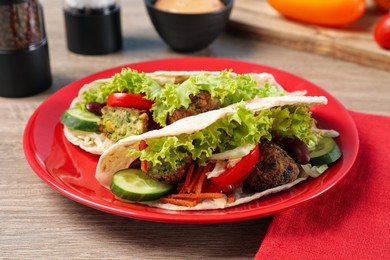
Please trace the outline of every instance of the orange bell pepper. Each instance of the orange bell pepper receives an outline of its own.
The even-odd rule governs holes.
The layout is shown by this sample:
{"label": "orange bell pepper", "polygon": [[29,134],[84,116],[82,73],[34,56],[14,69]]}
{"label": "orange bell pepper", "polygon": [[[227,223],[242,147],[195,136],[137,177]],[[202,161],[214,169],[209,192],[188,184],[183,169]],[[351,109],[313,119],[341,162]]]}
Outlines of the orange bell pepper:
{"label": "orange bell pepper", "polygon": [[366,0],[267,0],[272,7],[283,15],[288,18],[308,23],[327,26],[339,26],[352,23],[359,19],[365,11],[366,7]]}

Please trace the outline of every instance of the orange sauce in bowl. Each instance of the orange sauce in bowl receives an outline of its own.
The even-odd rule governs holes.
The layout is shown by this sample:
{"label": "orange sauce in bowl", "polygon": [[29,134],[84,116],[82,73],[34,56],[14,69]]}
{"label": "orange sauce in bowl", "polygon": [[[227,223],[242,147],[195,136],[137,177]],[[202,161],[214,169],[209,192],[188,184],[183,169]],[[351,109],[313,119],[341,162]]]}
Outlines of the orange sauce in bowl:
{"label": "orange sauce in bowl", "polygon": [[179,13],[190,14],[194,14],[214,12],[222,9],[225,5],[219,0],[156,0],[155,7],[162,10],[170,12]]}

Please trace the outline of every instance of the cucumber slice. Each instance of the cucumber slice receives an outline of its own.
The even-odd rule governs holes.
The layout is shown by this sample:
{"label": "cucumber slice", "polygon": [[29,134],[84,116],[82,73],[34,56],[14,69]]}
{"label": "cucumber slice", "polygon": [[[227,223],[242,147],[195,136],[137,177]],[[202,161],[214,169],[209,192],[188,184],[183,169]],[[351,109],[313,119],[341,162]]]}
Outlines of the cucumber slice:
{"label": "cucumber slice", "polygon": [[116,172],[114,175],[111,182],[110,188],[113,193],[120,198],[130,201],[149,201],[158,199],[162,196],[170,192],[174,185],[162,183],[148,177],[145,173],[138,169],[127,169]]}
{"label": "cucumber slice", "polygon": [[65,111],[60,118],[61,123],[72,129],[90,132],[99,132],[99,128],[97,124],[98,121],[100,121],[100,117],[92,113],[85,111],[83,111],[78,108],[72,108]]}
{"label": "cucumber slice", "polygon": [[310,158],[311,158],[309,163],[316,166],[333,163],[334,162],[338,160],[342,155],[342,153],[335,141],[330,137],[323,137],[319,142],[314,150],[310,152]]}

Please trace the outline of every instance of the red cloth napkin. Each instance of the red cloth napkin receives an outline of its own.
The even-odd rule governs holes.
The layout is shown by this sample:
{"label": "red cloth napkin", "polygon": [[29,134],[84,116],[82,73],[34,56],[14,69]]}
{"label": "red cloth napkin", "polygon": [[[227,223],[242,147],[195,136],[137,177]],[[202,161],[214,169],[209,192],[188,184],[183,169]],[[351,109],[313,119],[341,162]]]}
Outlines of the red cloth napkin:
{"label": "red cloth napkin", "polygon": [[358,156],[351,170],[337,185],[321,196],[301,206],[283,212],[275,216],[257,254],[255,259],[376,259],[390,259],[390,124],[390,117],[351,112],[352,116],[356,123],[359,134],[360,144]]}

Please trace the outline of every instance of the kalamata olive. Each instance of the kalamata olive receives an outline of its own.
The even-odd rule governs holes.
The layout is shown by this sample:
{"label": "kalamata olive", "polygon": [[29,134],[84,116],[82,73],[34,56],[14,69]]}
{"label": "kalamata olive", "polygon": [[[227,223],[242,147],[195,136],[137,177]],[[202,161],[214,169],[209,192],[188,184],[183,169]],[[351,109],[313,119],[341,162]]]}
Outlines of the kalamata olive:
{"label": "kalamata olive", "polygon": [[129,167],[130,168],[135,168],[140,169],[141,167],[141,162],[139,158],[138,158],[132,162]]}
{"label": "kalamata olive", "polygon": [[88,102],[90,103],[86,103],[85,106],[88,111],[95,114],[99,116],[103,115],[102,114],[101,110],[103,106],[101,106],[103,105],[97,102]]}
{"label": "kalamata olive", "polygon": [[307,146],[303,141],[298,138],[294,136],[287,136],[282,139],[282,148],[293,158],[295,162],[301,164],[305,164],[309,163],[310,159],[310,157],[309,150]]}

